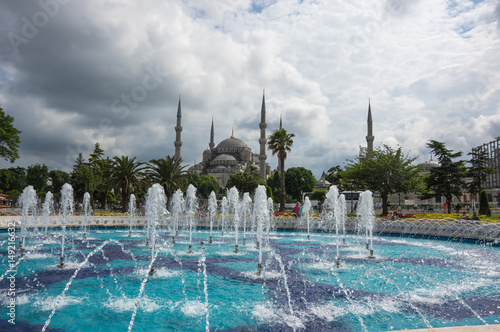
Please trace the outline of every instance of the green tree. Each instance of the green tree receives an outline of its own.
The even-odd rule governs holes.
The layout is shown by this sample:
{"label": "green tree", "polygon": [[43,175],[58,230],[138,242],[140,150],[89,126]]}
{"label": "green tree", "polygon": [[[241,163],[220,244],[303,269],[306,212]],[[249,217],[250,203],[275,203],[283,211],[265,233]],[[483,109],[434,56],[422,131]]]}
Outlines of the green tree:
{"label": "green tree", "polygon": [[402,192],[408,192],[417,187],[419,177],[418,175],[419,167],[412,164],[416,157],[410,157],[402,152],[401,147],[395,150],[385,144],[383,149],[379,148],[373,151],[367,156],[357,157],[357,161],[350,161],[343,173],[345,179],[358,189],[363,190],[370,190],[373,192],[377,192],[381,195],[383,207],[383,213],[387,213],[388,209],[388,197],[392,194]]}
{"label": "green tree", "polygon": [[[455,152],[446,148],[444,143],[433,140],[430,140],[426,145],[432,150],[432,154],[436,156],[440,165],[430,169],[430,175],[424,179],[428,189],[433,193],[432,195],[436,197],[444,196],[446,200],[451,203],[453,196],[460,197],[465,186],[464,178],[467,174],[467,169],[462,160],[456,161],[452,160],[458,158],[462,155],[462,152]],[[447,204],[449,214],[451,211],[451,204]]]}
{"label": "green tree", "polygon": [[167,156],[162,159],[155,159],[151,160],[148,170],[148,173],[153,183],[158,183],[163,186],[169,202],[174,192],[178,189],[185,190],[188,185],[188,179],[186,175],[185,166],[181,165],[183,159]]}
{"label": "green tree", "polygon": [[489,205],[488,197],[486,192],[484,190],[480,192],[479,209],[479,214],[482,215],[491,216],[491,209]]}
{"label": "green tree", "polygon": [[272,195],[269,197],[273,197],[273,201],[276,199],[280,200],[279,199],[280,195],[280,191],[281,181],[280,174],[279,172],[275,172],[267,178],[266,183],[269,188],[270,188]]}
{"label": "green tree", "polygon": [[220,185],[214,176],[210,175],[202,175],[201,177],[200,175],[200,180],[197,192],[203,197],[203,198],[208,199],[212,190],[216,195],[219,193],[220,189]]}
{"label": "green tree", "polygon": [[82,201],[85,192],[86,192],[88,185],[87,181],[90,181],[89,176],[90,173],[86,170],[81,170],[81,168],[85,166],[85,161],[81,152],[76,159],[72,170],[70,174],[70,179],[69,183],[72,187],[74,192],[74,199],[77,201]]}
{"label": "green tree", "polygon": [[297,201],[301,201],[302,197],[301,196],[302,192],[312,192],[316,184],[316,179],[311,171],[303,167],[293,167],[288,169],[285,173],[286,193],[290,194],[293,199]]}
{"label": "green tree", "polygon": [[19,158],[18,151],[19,144],[20,142],[19,135],[22,131],[17,130],[13,125],[14,118],[11,116],[6,114],[0,106],[0,157],[4,158],[12,163]]}
{"label": "green tree", "polygon": [[259,184],[263,184],[262,183],[249,174],[245,172],[238,172],[231,175],[228,179],[226,186],[228,188],[236,187],[240,193],[249,192],[247,193],[253,194]]}
{"label": "green tree", "polygon": [[45,191],[49,177],[49,173],[47,165],[33,164],[35,165],[28,166],[27,169],[26,180],[28,184],[33,186],[36,191]]}
{"label": "green tree", "polygon": [[16,168],[10,167],[12,168],[4,169],[0,170],[0,190],[6,193],[7,191],[17,190],[21,193],[27,185],[26,178],[26,169],[21,167],[14,167]]}
{"label": "green tree", "polygon": [[311,195],[311,200],[318,200],[319,203],[323,204],[324,201],[326,197],[327,191],[325,190],[314,190]]}
{"label": "green tree", "polygon": [[115,156],[113,159],[113,167],[110,180],[113,185],[120,188],[122,199],[122,212],[128,211],[128,207],[130,195],[135,187],[145,187],[148,183],[145,172],[146,166],[143,162],[136,161],[136,157],[130,159],[128,156],[120,156],[122,157]]}
{"label": "green tree", "polygon": [[345,185],[342,180],[343,180],[342,169],[339,165],[330,168],[327,173],[326,176],[326,180],[332,184],[332,185],[336,185],[339,191],[343,191],[347,190]]}
{"label": "green tree", "polygon": [[468,170],[467,176],[472,178],[471,182],[467,184],[468,191],[473,195],[479,194],[483,188],[483,184],[486,180],[489,174],[495,173],[493,167],[489,167],[489,162],[488,155],[487,151],[482,149],[479,147],[477,148],[473,148],[471,152],[467,154],[471,156],[471,158],[468,162],[471,166]]}
{"label": "green tree", "polygon": [[293,138],[296,135],[292,133],[288,133],[284,128],[275,130],[269,137],[268,140],[268,149],[272,151],[272,155],[278,155],[278,161],[280,173],[280,212],[285,212],[285,161],[287,157],[287,153],[291,151],[291,148],[293,144]]}
{"label": "green tree", "polygon": [[50,190],[53,194],[60,193],[61,189],[64,184],[69,182],[71,177],[70,174],[61,170],[51,170],[49,173],[49,178],[52,184],[51,185]]}

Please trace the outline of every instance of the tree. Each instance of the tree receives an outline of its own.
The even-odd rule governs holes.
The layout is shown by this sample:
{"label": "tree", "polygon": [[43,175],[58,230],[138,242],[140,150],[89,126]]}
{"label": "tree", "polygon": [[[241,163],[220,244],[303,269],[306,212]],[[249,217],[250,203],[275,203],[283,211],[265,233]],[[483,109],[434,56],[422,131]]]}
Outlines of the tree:
{"label": "tree", "polygon": [[486,180],[489,174],[495,173],[493,167],[489,167],[489,162],[488,155],[487,151],[482,149],[480,148],[473,148],[469,154],[472,158],[467,162],[471,164],[471,166],[468,170],[467,176],[472,178],[471,182],[467,184],[468,190],[472,195],[476,195],[480,193],[483,188],[483,184]]}
{"label": "tree", "polygon": [[52,184],[51,183],[51,188],[50,190],[53,194],[58,193],[61,191],[62,187],[64,184],[69,182],[71,177],[70,174],[61,170],[51,170],[49,173],[49,178]]}
{"label": "tree", "polygon": [[202,175],[201,177],[200,175],[200,180],[197,192],[204,198],[208,199],[212,190],[216,195],[219,193],[220,189],[220,185],[214,176],[210,175]]}
{"label": "tree", "polygon": [[419,167],[412,164],[416,157],[410,157],[402,152],[400,147],[395,150],[385,144],[383,148],[379,148],[371,152],[366,156],[357,157],[357,161],[351,161],[346,167],[343,173],[345,179],[351,182],[353,186],[361,190],[370,190],[373,192],[377,192],[381,195],[383,207],[383,214],[388,213],[388,197],[392,194],[402,192],[408,192],[417,187],[419,177],[418,175]]}
{"label": "tree", "polygon": [[145,174],[146,165],[142,162],[136,161],[136,157],[131,159],[127,156],[120,156],[122,157],[115,156],[113,159],[113,167],[110,180],[113,185],[121,188],[122,202],[122,212],[127,212],[130,195],[134,187],[138,186],[139,187],[147,185]]}
{"label": "tree", "polygon": [[327,191],[325,190],[314,190],[311,195],[311,200],[316,200],[320,203],[323,204],[324,201],[326,197]]}
{"label": "tree", "polygon": [[21,132],[13,126],[14,118],[4,113],[3,108],[0,107],[0,157],[4,158],[12,163],[19,158],[18,151],[19,144],[20,142],[19,135]]}
{"label": "tree", "polygon": [[181,165],[183,159],[167,156],[163,159],[154,159],[150,161],[148,172],[152,182],[157,183],[163,186],[166,195],[169,201],[176,189],[186,190],[188,184],[188,180],[186,175],[185,166]]}
{"label": "tree", "polygon": [[262,183],[249,174],[245,172],[238,172],[231,175],[228,179],[226,186],[228,188],[236,187],[240,193],[247,192],[251,194],[255,191],[259,184],[263,184]]}
{"label": "tree", "polygon": [[272,155],[277,155],[278,159],[280,174],[280,212],[285,212],[285,160],[287,157],[287,153],[291,151],[291,147],[293,144],[293,138],[296,135],[292,133],[289,134],[284,128],[275,130],[269,137],[268,140],[268,149],[272,151]]}
{"label": "tree", "polygon": [[45,165],[35,164],[27,167],[26,180],[28,184],[33,186],[36,191],[45,191],[49,175],[48,167]]}
{"label": "tree", "polygon": [[[456,161],[454,163],[453,159],[459,158],[462,154],[462,152],[455,152],[446,148],[444,143],[432,140],[430,140],[426,146],[433,150],[431,151],[437,158],[440,165],[430,169],[430,175],[424,179],[428,189],[433,192],[433,196],[438,197],[444,196],[447,202],[451,202],[453,196],[460,197],[465,186],[464,178],[467,174],[467,170],[462,160]],[[451,204],[447,204],[449,214],[451,211]]]}
{"label": "tree", "polygon": [[0,190],[6,193],[9,191],[16,190],[20,192],[27,186],[26,177],[26,169],[21,167],[17,167],[13,168],[5,169],[0,170]]}
{"label": "tree", "polygon": [[491,216],[491,209],[489,205],[488,197],[486,192],[484,190],[480,192],[479,209],[479,214],[482,215]]}
{"label": "tree", "polygon": [[290,194],[294,200],[299,201],[303,200],[301,196],[302,192],[312,192],[316,183],[316,179],[311,171],[303,167],[294,167],[288,169],[285,173],[286,193]]}
{"label": "tree", "polygon": [[327,173],[326,176],[326,180],[332,184],[332,185],[336,185],[339,191],[345,191],[346,189],[345,185],[342,181],[343,177],[342,172],[343,172],[342,168],[338,165],[335,166],[330,168]]}

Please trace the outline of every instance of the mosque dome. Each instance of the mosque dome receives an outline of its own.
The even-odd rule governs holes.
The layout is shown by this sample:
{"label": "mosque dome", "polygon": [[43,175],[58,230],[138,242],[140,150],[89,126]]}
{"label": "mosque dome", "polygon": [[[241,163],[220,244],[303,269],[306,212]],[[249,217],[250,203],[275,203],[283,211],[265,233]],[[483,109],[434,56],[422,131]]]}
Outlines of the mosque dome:
{"label": "mosque dome", "polygon": [[232,137],[229,138],[224,140],[220,142],[217,146],[217,148],[248,148],[247,144],[238,138]]}
{"label": "mosque dome", "polygon": [[422,168],[425,169],[433,168],[441,166],[440,165],[440,163],[436,161],[432,160],[428,161],[427,161],[421,164]]}
{"label": "mosque dome", "polygon": [[230,155],[226,154],[222,154],[218,156],[212,161],[236,161],[236,158]]}

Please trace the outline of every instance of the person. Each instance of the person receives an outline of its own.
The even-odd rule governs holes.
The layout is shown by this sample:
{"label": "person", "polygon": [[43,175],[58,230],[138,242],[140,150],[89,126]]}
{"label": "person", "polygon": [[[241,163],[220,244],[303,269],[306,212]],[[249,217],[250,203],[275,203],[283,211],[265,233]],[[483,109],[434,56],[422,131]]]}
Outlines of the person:
{"label": "person", "polygon": [[294,214],[295,212],[295,217],[298,218],[300,217],[300,204],[301,203],[297,202],[293,209]]}
{"label": "person", "polygon": [[477,217],[476,212],[473,212],[473,216],[469,219],[474,220],[480,220],[478,216]]}
{"label": "person", "polygon": [[391,211],[390,211],[387,216],[387,219],[390,220],[394,220],[394,213]]}
{"label": "person", "polygon": [[469,220],[471,218],[466,214],[465,210],[460,217],[459,215],[459,219],[465,220]]}
{"label": "person", "polygon": [[459,213],[461,209],[461,206],[458,202],[455,207],[456,214],[457,213]]}

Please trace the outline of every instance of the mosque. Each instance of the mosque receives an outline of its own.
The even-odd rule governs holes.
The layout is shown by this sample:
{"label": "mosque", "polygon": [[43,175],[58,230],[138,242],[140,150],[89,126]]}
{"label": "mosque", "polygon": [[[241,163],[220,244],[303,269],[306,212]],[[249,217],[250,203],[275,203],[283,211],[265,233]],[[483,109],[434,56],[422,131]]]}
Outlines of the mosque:
{"label": "mosque", "polygon": [[[214,123],[212,118],[210,137],[210,141],[207,148],[203,153],[203,158],[201,162],[197,163],[189,168],[187,172],[199,175],[210,175],[214,176],[221,186],[225,187],[230,176],[238,172],[258,173],[261,179],[265,181],[271,174],[271,166],[266,161],[267,157],[266,118],[265,95],[263,95],[261,111],[260,134],[259,144],[260,146],[260,153],[254,153],[245,142],[239,139],[234,136],[234,130],[229,138],[225,139],[215,146],[214,137]],[[177,124],[175,128],[176,134],[176,139],[174,143],[175,149],[175,158],[181,158],[181,148],[182,144],[181,137],[182,130],[181,121],[182,117],[181,108],[181,102],[179,98],[177,117]]]}

